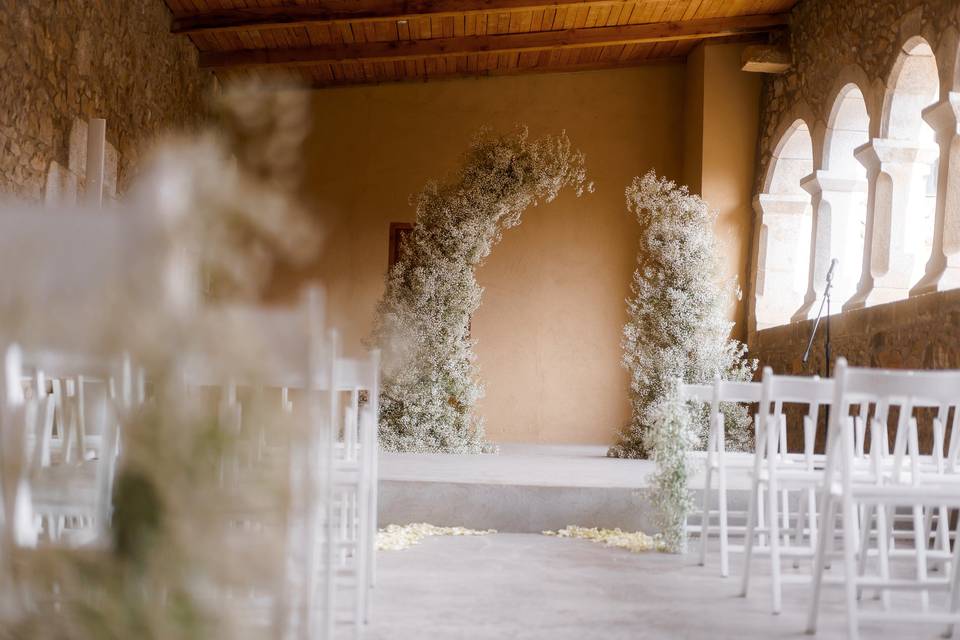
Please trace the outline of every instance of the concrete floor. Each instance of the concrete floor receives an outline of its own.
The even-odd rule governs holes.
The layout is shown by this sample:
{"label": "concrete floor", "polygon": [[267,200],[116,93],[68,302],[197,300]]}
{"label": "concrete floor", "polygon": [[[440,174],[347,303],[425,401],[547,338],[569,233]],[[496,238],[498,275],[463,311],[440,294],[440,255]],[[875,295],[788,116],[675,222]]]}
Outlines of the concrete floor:
{"label": "concrete floor", "polygon": [[[584,541],[525,534],[501,534],[479,537],[445,537],[428,539],[411,549],[380,552],[373,619],[365,634],[366,640],[597,640],[683,638],[735,639],[808,638],[804,633],[808,586],[785,585],[783,614],[774,617],[769,611],[769,582],[763,575],[756,579],[749,599],[738,598],[739,578],[720,578],[715,566],[698,567],[695,555],[634,554]],[[870,623],[861,625],[861,637],[867,640],[937,638],[942,627]],[[845,619],[839,587],[827,587],[818,638],[825,640],[845,638]],[[736,567],[741,557],[733,556]]]}

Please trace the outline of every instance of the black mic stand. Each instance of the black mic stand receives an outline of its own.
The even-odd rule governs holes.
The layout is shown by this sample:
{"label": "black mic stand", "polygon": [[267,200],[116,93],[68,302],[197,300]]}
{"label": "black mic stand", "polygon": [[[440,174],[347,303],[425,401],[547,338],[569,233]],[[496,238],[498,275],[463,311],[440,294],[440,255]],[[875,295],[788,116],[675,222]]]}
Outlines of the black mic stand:
{"label": "black mic stand", "polygon": [[825,337],[824,350],[825,354],[824,373],[824,378],[829,378],[830,374],[831,350],[830,325],[830,294],[832,286],[832,277],[827,279],[825,289],[819,310],[809,338],[808,344],[802,359],[804,366],[808,363],[809,358],[820,323],[824,316],[824,310],[826,310],[825,323]]}
{"label": "black mic stand", "polygon": [[[824,370],[824,378],[829,378],[830,374],[831,352],[830,327],[830,294],[832,286],[833,272],[833,263],[827,277],[825,289],[821,303],[802,361],[805,366],[808,362],[809,358],[817,332],[818,328],[823,317],[824,310],[826,310],[825,323],[825,334],[824,351],[825,355]],[[830,406],[826,404],[824,413],[825,417],[825,423],[829,429]]]}

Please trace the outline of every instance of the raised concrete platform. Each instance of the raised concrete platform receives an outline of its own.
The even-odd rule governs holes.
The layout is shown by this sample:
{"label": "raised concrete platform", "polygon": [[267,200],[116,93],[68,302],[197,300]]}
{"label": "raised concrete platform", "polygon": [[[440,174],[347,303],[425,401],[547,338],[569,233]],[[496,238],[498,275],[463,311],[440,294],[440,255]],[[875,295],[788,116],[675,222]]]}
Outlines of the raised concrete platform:
{"label": "raised concrete platform", "polygon": [[[504,444],[498,454],[472,455],[383,453],[380,460],[379,525],[424,522],[445,526],[461,526],[515,533],[534,533],[562,528],[571,524],[653,532],[656,527],[647,493],[648,477],[655,467],[651,461],[606,458],[604,446]],[[739,502],[746,485],[731,478],[732,498]],[[704,485],[701,475],[697,473],[690,483],[695,490]]]}

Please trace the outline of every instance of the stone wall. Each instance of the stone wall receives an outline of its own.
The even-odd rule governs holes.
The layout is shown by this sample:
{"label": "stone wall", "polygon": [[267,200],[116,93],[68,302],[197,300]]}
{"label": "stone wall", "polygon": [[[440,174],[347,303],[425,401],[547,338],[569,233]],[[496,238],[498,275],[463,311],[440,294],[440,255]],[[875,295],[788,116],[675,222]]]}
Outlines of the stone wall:
{"label": "stone wall", "polygon": [[77,172],[77,159],[71,157],[71,146],[76,150],[78,136],[85,138],[85,131],[78,131],[75,123],[98,117],[107,119],[107,142],[117,151],[117,190],[122,193],[135,173],[145,144],[166,128],[191,128],[203,119],[205,100],[214,83],[212,75],[197,68],[195,47],[185,38],[169,34],[170,14],[162,0],[0,0],[0,68],[4,70],[0,91],[0,194],[33,200],[42,199],[51,161]]}
{"label": "stone wall", "polygon": [[[760,193],[775,146],[797,117],[807,122],[813,139],[814,169],[820,168],[828,118],[839,91],[848,83],[855,82],[863,94],[870,119],[870,138],[879,136],[887,84],[903,44],[916,35],[924,37],[935,51],[942,95],[960,89],[958,34],[960,30],[960,4],[953,0],[801,0],[792,11],[789,41],[794,67],[783,75],[767,77],[762,94],[760,143],[755,192]],[[960,368],[960,289],[925,295],[835,315],[832,320],[833,357],[844,356],[853,365],[899,368]],[[811,374],[823,371],[823,335],[819,338],[808,367],[801,360],[813,321],[807,321],[751,332],[748,341],[751,354],[778,373]],[[790,447],[801,447],[799,429],[790,429]],[[754,220],[755,234],[760,221]],[[835,310],[845,301],[837,300]]]}
{"label": "stone wall", "polygon": [[[919,296],[893,303],[848,311],[831,317],[830,329],[832,354],[831,365],[842,355],[851,365],[890,368],[922,368],[927,369],[960,368],[960,289]],[[804,365],[802,358],[814,321],[805,321],[763,330],[756,333],[750,345],[751,353],[760,360],[759,376],[764,366],[770,366],[774,372],[805,375],[824,374],[824,327],[822,323],[808,363]],[[792,450],[802,449],[802,438],[800,429],[791,428],[787,438]],[[931,431],[921,427],[921,447],[929,446]],[[798,426],[800,420],[793,420],[791,427]]]}
{"label": "stone wall", "polygon": [[761,120],[760,159],[757,175],[758,192],[774,147],[786,129],[796,118],[804,118],[813,133],[815,158],[821,154],[827,118],[837,93],[847,83],[856,82],[864,94],[871,120],[871,135],[877,135],[886,84],[902,46],[909,38],[920,35],[927,39],[936,53],[941,79],[941,91],[957,90],[960,85],[957,44],[960,27],[960,4],[955,0],[800,0],[791,13],[789,43],[793,59],[793,68],[785,74],[768,76],[763,90]]}

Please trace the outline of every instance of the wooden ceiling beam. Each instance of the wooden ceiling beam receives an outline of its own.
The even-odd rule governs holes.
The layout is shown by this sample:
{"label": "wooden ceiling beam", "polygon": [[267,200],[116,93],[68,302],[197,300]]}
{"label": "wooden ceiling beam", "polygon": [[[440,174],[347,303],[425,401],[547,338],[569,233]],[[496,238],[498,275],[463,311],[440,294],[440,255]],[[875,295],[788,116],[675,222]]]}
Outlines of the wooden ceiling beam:
{"label": "wooden ceiling beam", "polygon": [[771,14],[617,26],[574,29],[569,30],[400,41],[335,44],[296,49],[281,48],[229,51],[201,51],[199,61],[201,68],[243,68],[281,66],[303,66],[344,61],[373,62],[427,58],[434,56],[457,56],[478,53],[496,53],[577,48],[725,37],[770,31],[788,25],[788,14]]}
{"label": "wooden ceiling beam", "polygon": [[287,6],[232,8],[177,16],[173,19],[171,32],[179,34],[225,31],[262,30],[345,22],[363,22],[393,20],[407,20],[425,17],[436,18],[456,15],[562,7],[570,5],[599,5],[622,4],[622,0],[364,0],[322,0],[308,6]]}
{"label": "wooden ceiling beam", "polygon": [[481,78],[535,74],[567,73],[583,71],[605,70],[680,64],[686,60],[686,56],[668,56],[660,58],[653,58],[601,61],[585,63],[578,62],[545,67],[537,66],[488,69],[470,72],[449,72],[429,74],[422,76],[407,76],[399,78],[381,79],[367,78],[348,80],[314,81],[308,83],[310,88],[321,89],[366,85],[423,83],[448,80]]}

